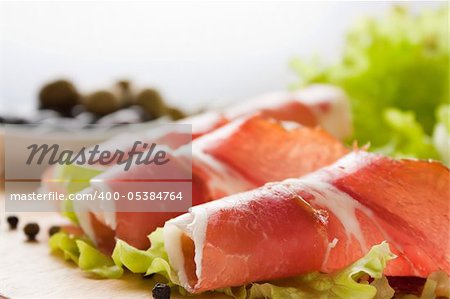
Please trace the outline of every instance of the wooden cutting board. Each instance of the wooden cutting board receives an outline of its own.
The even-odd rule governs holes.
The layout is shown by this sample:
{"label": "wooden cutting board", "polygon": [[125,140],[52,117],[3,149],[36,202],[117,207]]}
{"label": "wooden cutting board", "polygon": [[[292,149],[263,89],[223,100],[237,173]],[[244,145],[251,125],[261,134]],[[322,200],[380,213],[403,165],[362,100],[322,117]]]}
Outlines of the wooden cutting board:
{"label": "wooden cutting board", "polygon": [[[52,225],[66,224],[67,220],[56,213],[15,213],[19,218],[19,228],[14,231],[9,231],[5,213],[3,196],[0,195],[0,249],[0,298],[4,297],[17,299],[22,298],[65,298],[106,298],[110,299],[117,298],[152,298],[151,291],[155,281],[144,279],[139,276],[128,273],[121,279],[95,279],[88,277],[72,263],[64,260],[61,256],[50,254],[48,244],[48,228]],[[22,229],[29,222],[37,222],[41,229],[37,238],[38,242],[28,243]],[[203,295],[194,298],[228,298],[225,296],[213,294],[215,295]],[[176,293],[172,298],[177,299],[184,298]]]}

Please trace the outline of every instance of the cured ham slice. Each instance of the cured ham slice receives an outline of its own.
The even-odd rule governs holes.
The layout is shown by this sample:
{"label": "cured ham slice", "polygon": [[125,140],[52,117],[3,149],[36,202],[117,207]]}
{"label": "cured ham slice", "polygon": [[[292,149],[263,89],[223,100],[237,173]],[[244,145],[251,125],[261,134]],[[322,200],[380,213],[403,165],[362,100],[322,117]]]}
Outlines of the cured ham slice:
{"label": "cured ham slice", "polygon": [[[317,165],[329,165],[348,151],[334,138],[319,128],[296,127],[290,130],[274,121],[268,121],[261,118],[255,118],[240,125],[238,130],[234,131],[225,138],[219,138],[213,136],[215,142],[204,142],[203,151],[236,170],[255,185],[261,185],[267,182],[276,181],[291,177],[297,177],[317,169]],[[303,157],[308,157],[307,161]]]}
{"label": "cured ham slice", "polygon": [[[282,123],[259,116],[254,116],[237,120],[211,133],[197,139],[192,144],[192,204],[196,205],[228,195],[252,189],[270,181],[284,179],[292,176],[297,177],[332,163],[349,152],[341,143],[321,129],[296,126],[284,127]],[[104,219],[103,222],[116,232],[115,236],[138,248],[144,249],[150,246],[147,236],[158,227],[164,226],[164,222],[182,213],[168,212],[126,212],[117,206],[117,212],[107,217],[98,213],[97,218]],[[141,191],[139,186],[134,187],[130,184],[121,184],[115,183],[124,179],[143,178],[152,177],[152,173],[156,173],[160,179],[166,178],[164,174],[180,173],[179,169],[170,169],[166,171],[159,166],[145,165],[137,165],[126,172],[120,170],[121,166],[115,166],[109,171],[95,178],[88,192],[102,191],[117,192],[124,195],[131,191]],[[104,233],[105,228],[98,228],[98,222],[87,221],[82,223],[86,232],[91,232],[90,237],[99,244],[112,244],[102,239],[112,236]],[[172,158],[177,159],[182,155],[176,154],[184,149],[177,149]],[[102,248],[106,251],[111,251],[112,246]],[[110,216],[114,220],[107,220]]]}
{"label": "cured ham slice", "polygon": [[278,92],[259,97],[245,102],[225,110],[224,115],[226,119],[232,119],[257,112],[261,115],[279,120],[295,122],[309,127],[320,126],[337,138],[340,139],[350,136],[352,130],[351,123],[351,119],[350,106],[345,94],[340,89],[330,85],[316,84],[294,92]]}
{"label": "cured ham slice", "polygon": [[113,151],[118,148],[125,149],[130,145],[128,141],[132,139],[150,143],[158,142],[175,149],[195,139],[211,132],[237,119],[256,115],[281,121],[288,121],[310,127],[319,126],[338,139],[343,139],[351,135],[351,114],[348,100],[343,91],[336,87],[329,85],[316,84],[294,92],[276,92],[257,97],[225,109],[207,112],[180,120],[175,123],[191,125],[193,133],[186,137],[186,132],[176,132],[172,127],[172,131],[158,130],[155,138],[155,130],[150,129],[139,132],[133,132],[131,138],[129,132],[111,139],[103,144],[103,148],[108,148]]}
{"label": "cured ham slice", "polygon": [[[163,144],[174,149],[186,144],[231,122],[236,119],[253,115],[258,115],[283,121],[288,121],[311,127],[319,126],[340,140],[351,135],[351,119],[349,101],[341,89],[328,85],[314,85],[294,92],[278,92],[265,95],[256,98],[222,110],[207,112],[181,120],[175,123],[191,125],[192,131],[188,133],[182,128],[178,131],[173,127],[155,129],[149,128],[145,129],[137,127],[137,131],[121,134],[99,145],[101,149],[113,152],[120,149],[126,153],[130,150],[134,141]],[[54,180],[60,180],[57,167],[49,167],[42,176],[42,191],[54,191],[65,193],[65,182],[58,183]],[[95,165],[96,168],[105,169],[112,165]]]}
{"label": "cured ham slice", "polygon": [[388,264],[385,274],[396,276],[414,276],[425,277],[434,271],[442,270],[450,275],[449,233],[450,223],[449,208],[450,188],[450,170],[438,162],[410,160],[396,160],[357,150],[347,155],[332,165],[297,179],[289,179],[279,183],[271,183],[259,188],[194,207],[187,213],[165,223],[164,230],[164,240],[171,264],[177,273],[183,287],[194,293],[225,287],[237,286],[256,281],[283,278],[315,271],[331,272],[347,266],[367,253],[371,247],[383,241],[387,241],[398,258]]}
{"label": "cured ham slice", "polygon": [[338,139],[343,139],[351,135],[351,119],[350,106],[347,98],[343,91],[336,87],[330,85],[316,84],[294,92],[276,92],[257,97],[222,110],[220,111],[210,112],[178,121],[182,123],[192,124],[193,135],[193,139],[210,132],[237,118],[257,114],[282,121],[289,121],[301,124],[310,127],[320,126]]}

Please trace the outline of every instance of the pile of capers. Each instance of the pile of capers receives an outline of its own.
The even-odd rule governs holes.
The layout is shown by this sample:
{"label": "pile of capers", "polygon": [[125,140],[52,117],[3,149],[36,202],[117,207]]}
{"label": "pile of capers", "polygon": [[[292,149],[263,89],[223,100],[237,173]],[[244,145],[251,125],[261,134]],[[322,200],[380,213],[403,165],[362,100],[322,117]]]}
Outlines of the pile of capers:
{"label": "pile of capers", "polygon": [[0,122],[15,124],[38,124],[42,123],[51,124],[56,124],[60,126],[69,125],[82,128],[93,127],[92,124],[109,125],[114,125],[136,123],[150,121],[162,117],[167,117],[172,120],[178,120],[186,116],[180,109],[169,106],[164,100],[160,93],[155,88],[145,88],[141,90],[134,89],[130,81],[124,80],[116,82],[111,88],[98,90],[84,94],[80,93],[72,82],[60,79],[46,84],[40,89],[38,97],[39,103],[39,113],[27,119],[10,117],[0,117]]}

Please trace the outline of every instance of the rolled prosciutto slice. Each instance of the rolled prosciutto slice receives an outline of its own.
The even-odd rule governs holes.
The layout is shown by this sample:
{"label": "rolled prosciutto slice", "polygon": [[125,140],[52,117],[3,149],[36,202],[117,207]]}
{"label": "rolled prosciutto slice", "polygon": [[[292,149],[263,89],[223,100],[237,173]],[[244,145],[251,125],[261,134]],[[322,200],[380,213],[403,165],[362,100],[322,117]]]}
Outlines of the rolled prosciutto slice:
{"label": "rolled prosciutto slice", "polygon": [[[175,124],[190,124],[193,131],[188,133],[180,127],[178,132],[173,127],[155,129],[149,128],[145,129],[137,127],[137,131],[129,132],[111,138],[100,145],[100,149],[112,151],[121,150],[127,153],[131,148],[134,141],[163,144],[174,149],[189,143],[193,140],[217,129],[239,118],[257,115],[282,121],[287,121],[310,127],[320,126],[332,135],[339,139],[343,139],[351,134],[351,114],[348,100],[345,94],[338,88],[328,85],[313,85],[294,92],[276,92],[264,95],[225,109],[207,112],[180,120]],[[67,182],[61,181],[61,170],[57,167],[49,167],[42,176],[42,192],[56,191],[60,193],[66,193]],[[115,164],[111,163],[110,165],[91,165],[94,169],[104,170]]]}
{"label": "rolled prosciutto slice", "polygon": [[279,120],[295,122],[310,127],[320,126],[335,137],[341,139],[350,136],[352,130],[351,121],[350,105],[346,96],[339,88],[329,85],[317,84],[292,92],[277,92],[258,97],[244,102],[224,110],[221,115],[228,120],[232,120],[236,118],[253,114],[256,112],[261,115]]}
{"label": "rolled prosciutto slice", "polygon": [[389,263],[385,274],[396,276],[414,276],[425,277],[434,271],[441,270],[450,275],[449,233],[450,221],[449,211],[450,185],[449,169],[436,161],[396,160],[358,150],[345,156],[334,164],[298,179],[289,179],[279,183],[271,183],[254,190],[238,194],[194,207],[189,212],[167,222],[164,227],[164,240],[170,263],[178,274],[182,286],[194,293],[225,287],[238,286],[251,282],[289,277],[314,271],[331,272],[342,268],[362,257],[374,245],[386,240],[398,258]]}
{"label": "rolled prosciutto slice", "polygon": [[[322,129],[288,125],[260,116],[239,119],[213,132],[193,141],[192,146],[192,205],[198,205],[228,195],[252,189],[270,181],[300,176],[332,163],[349,152],[341,143]],[[111,251],[114,244],[114,237],[121,239],[138,248],[144,249],[150,246],[147,236],[157,228],[163,226],[166,221],[180,214],[175,212],[125,212],[118,207],[116,213],[105,215],[96,212],[94,221],[84,214],[80,206],[75,208],[83,219],[80,224],[93,240],[106,251]],[[120,166],[115,166],[92,181],[89,189],[83,192],[118,192],[125,195],[130,191],[139,191],[131,184],[115,183],[124,179],[147,178],[153,173],[163,175],[164,171],[161,166],[149,165],[136,165],[127,171],[123,171]],[[181,159],[184,147],[175,151],[171,159]],[[186,163],[181,163],[178,170],[171,168],[167,175],[179,173],[182,167],[186,167]],[[191,160],[187,165],[191,166]],[[74,203],[79,205],[84,203]]]}
{"label": "rolled prosciutto slice", "polygon": [[193,138],[194,139],[212,131],[235,119],[245,116],[257,114],[278,120],[295,122],[310,127],[320,126],[337,138],[340,139],[350,136],[352,131],[350,106],[347,98],[343,91],[336,87],[329,85],[317,84],[292,92],[275,92],[263,95],[229,107],[222,110],[208,112],[181,120],[177,123],[192,124]]}

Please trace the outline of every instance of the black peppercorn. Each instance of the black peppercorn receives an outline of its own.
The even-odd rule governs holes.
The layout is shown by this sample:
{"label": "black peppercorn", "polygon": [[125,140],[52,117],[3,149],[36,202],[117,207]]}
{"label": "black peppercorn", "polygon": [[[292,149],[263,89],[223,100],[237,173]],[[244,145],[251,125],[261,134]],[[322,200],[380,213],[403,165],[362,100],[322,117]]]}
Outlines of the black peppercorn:
{"label": "black peppercorn", "polygon": [[19,220],[17,216],[8,216],[7,219],[7,221],[11,230],[15,230],[17,227]]}
{"label": "black peppercorn", "polygon": [[28,239],[28,241],[35,241],[36,239],[36,235],[39,233],[40,229],[39,225],[36,223],[28,223],[24,228],[24,230],[23,230],[26,235]]}
{"label": "black peppercorn", "polygon": [[171,294],[171,290],[169,286],[167,284],[161,283],[157,283],[154,287],[152,291],[152,295],[154,299],[169,299]]}
{"label": "black peppercorn", "polygon": [[51,226],[48,232],[49,234],[49,236],[51,236],[57,233],[61,230],[61,227],[59,226]]}

